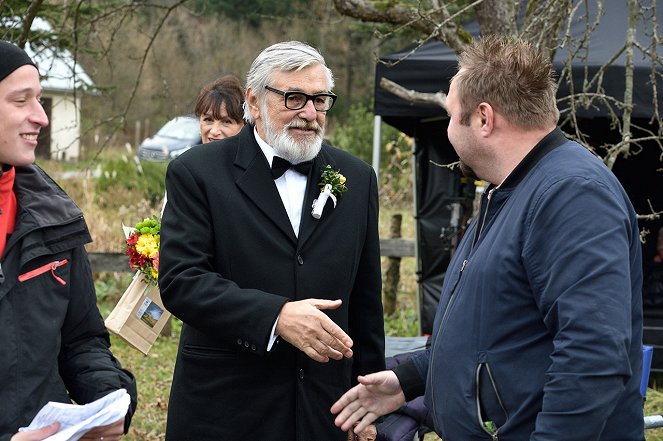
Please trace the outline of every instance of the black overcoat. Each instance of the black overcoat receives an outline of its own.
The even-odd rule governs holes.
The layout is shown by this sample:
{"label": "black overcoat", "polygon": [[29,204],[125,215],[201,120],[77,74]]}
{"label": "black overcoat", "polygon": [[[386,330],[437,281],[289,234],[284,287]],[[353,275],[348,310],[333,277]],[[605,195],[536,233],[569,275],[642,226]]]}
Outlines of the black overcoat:
{"label": "black overcoat", "polygon": [[[167,435],[168,441],[203,440],[320,441],[345,439],[345,435],[334,425],[330,407],[356,380],[356,376],[384,369],[384,340],[379,249],[377,187],[375,174],[370,166],[346,152],[323,144],[309,176],[298,239],[294,233],[266,161],[255,139],[252,125],[247,125],[237,136],[194,148],[169,163],[166,181],[168,200],[162,220],[159,281],[164,304],[183,324],[169,404]],[[341,308],[326,313],[354,339],[353,358],[325,363],[316,362],[281,339],[269,353],[266,346],[274,323],[284,302],[308,298],[343,299]],[[346,176],[348,191],[339,198],[336,208],[329,200],[319,221],[311,216],[311,205],[320,192],[318,185],[322,168],[328,165]]]}

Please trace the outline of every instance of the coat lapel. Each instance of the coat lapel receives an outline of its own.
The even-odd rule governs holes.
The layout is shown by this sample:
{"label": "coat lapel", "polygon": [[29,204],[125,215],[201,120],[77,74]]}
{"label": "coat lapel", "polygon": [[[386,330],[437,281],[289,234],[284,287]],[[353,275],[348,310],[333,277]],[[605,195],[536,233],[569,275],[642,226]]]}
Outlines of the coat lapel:
{"label": "coat lapel", "polygon": [[236,185],[265,215],[268,220],[276,225],[294,245],[298,242],[290,223],[288,216],[270,172],[268,164],[255,139],[253,132],[253,125],[247,125],[241,132],[238,150],[234,165],[242,170],[236,180]]}
{"label": "coat lapel", "polygon": [[298,240],[298,249],[302,249],[306,242],[317,228],[328,218],[333,215],[333,203],[330,197],[326,204],[320,219],[315,219],[311,214],[313,201],[318,198],[320,191],[318,184],[324,167],[328,165],[335,169],[336,167],[335,162],[323,147],[316,158],[307,182],[307,188],[302,210],[302,215]]}

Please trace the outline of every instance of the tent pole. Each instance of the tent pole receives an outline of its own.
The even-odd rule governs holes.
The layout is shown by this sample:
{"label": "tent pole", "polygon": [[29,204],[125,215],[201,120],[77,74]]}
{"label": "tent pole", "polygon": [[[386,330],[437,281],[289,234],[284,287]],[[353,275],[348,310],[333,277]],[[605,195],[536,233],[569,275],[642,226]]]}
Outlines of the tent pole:
{"label": "tent pole", "polygon": [[372,166],[375,172],[379,183],[380,154],[381,152],[381,144],[380,146],[381,138],[381,115],[375,115],[374,118],[373,144],[372,159]]}
{"label": "tent pole", "polygon": [[418,179],[417,158],[417,143],[416,138],[413,138],[412,149],[412,183],[413,205],[414,226],[415,248],[415,274],[417,275],[416,292],[416,306],[418,326],[418,335],[422,336],[421,309],[421,302],[423,293],[421,279],[420,281],[421,267],[421,263],[419,257],[419,244],[418,221],[418,204],[417,183]]}

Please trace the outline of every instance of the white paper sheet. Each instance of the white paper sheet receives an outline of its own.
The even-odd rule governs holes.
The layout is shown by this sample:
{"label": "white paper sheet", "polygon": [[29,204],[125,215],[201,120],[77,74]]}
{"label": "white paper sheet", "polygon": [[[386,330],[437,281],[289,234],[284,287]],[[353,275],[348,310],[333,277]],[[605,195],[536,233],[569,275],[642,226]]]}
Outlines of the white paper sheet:
{"label": "white paper sheet", "polygon": [[125,389],[119,389],[93,402],[83,405],[78,405],[66,403],[52,402],[47,403],[37,414],[28,427],[20,428],[19,431],[35,430],[57,421],[61,424],[59,432],[45,439],[44,441],[77,441],[88,431],[95,427],[111,424],[125,416],[130,404],[130,397]]}

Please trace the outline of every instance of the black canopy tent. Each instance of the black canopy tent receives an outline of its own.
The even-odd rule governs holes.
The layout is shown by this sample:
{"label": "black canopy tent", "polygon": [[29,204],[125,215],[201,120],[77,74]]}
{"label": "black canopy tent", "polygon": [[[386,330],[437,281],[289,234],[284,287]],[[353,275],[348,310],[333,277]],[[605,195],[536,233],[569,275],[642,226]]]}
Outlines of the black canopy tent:
{"label": "black canopy tent", "polygon": [[[382,57],[377,65],[374,99],[376,116],[415,139],[415,212],[417,235],[416,239],[420,324],[422,333],[430,333],[446,268],[467,219],[471,215],[475,189],[474,182],[466,182],[459,173],[431,163],[445,164],[456,161],[457,157],[446,136],[447,117],[445,110],[435,105],[414,104],[398,97],[379,86],[381,78],[387,78],[408,89],[432,93],[440,91],[447,92],[449,80],[456,71],[457,64],[455,52],[440,42],[430,41],[411,53],[411,48]],[[604,14],[592,35],[587,50],[580,53],[573,59],[572,77],[575,91],[581,90],[585,69],[590,77],[612,58],[625,43],[627,26],[627,9],[625,1],[604,2]],[[616,162],[613,170],[629,193],[638,213],[649,213],[649,201],[659,210],[663,209],[663,174],[655,169],[663,167],[660,150],[656,144],[646,145],[639,154]],[[634,57],[634,69],[633,119],[638,126],[647,127],[654,113],[651,82],[652,64],[640,51],[636,49]],[[577,111],[582,129],[590,135],[590,141],[598,145],[619,140],[619,134],[611,128],[607,109],[598,105]],[[603,73],[602,89],[605,94],[623,99],[625,86],[625,54],[621,53]],[[650,259],[654,253],[656,232],[663,222],[659,221],[641,221],[641,227],[652,232],[643,248],[645,259]],[[650,41],[651,23],[645,21],[638,24],[637,39],[642,43]],[[557,50],[553,65],[560,74],[568,56],[567,50]],[[597,15],[595,2],[581,2],[579,17],[587,12],[584,8],[588,5],[591,24]],[[584,35],[586,28],[585,20],[576,20],[570,31],[576,38]],[[659,91],[658,108],[663,112],[663,83],[659,78],[656,83]],[[569,95],[569,82],[562,80],[557,98]],[[478,35],[479,25],[472,23],[466,27],[471,34]],[[663,24],[663,8],[657,8],[657,21]],[[663,368],[663,346],[658,352],[661,361],[654,364]],[[560,102],[560,109],[568,107],[568,103]]]}

